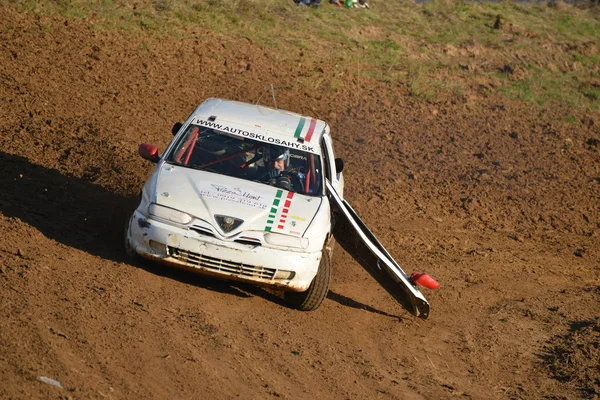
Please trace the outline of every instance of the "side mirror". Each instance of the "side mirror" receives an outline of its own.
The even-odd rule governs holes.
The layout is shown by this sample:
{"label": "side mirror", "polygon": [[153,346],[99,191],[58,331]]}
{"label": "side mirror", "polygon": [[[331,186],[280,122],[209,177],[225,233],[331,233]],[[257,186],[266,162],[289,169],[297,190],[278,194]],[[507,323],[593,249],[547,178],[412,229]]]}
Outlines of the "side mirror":
{"label": "side mirror", "polygon": [[141,157],[154,163],[157,163],[160,159],[160,157],[158,151],[158,147],[154,145],[146,143],[143,143],[139,145],[138,152]]}
{"label": "side mirror", "polygon": [[335,162],[336,173],[340,173],[343,171],[344,167],[344,163],[343,159],[339,158],[337,158],[334,160]]}
{"label": "side mirror", "polygon": [[177,122],[173,125],[172,130],[172,135],[175,136],[179,131],[183,124],[181,122]]}

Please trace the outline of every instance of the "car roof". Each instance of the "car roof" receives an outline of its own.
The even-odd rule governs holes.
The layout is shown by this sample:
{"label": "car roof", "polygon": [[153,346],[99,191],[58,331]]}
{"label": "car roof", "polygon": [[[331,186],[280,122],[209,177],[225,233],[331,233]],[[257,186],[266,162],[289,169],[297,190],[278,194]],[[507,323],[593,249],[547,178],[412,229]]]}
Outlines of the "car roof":
{"label": "car roof", "polygon": [[318,119],[287,111],[264,106],[216,98],[208,98],[194,112],[192,116],[192,123],[211,127],[215,129],[233,132],[243,131],[262,136],[271,143],[271,138],[288,143],[314,144],[313,152],[320,153],[318,145],[323,134],[329,131],[327,123]]}

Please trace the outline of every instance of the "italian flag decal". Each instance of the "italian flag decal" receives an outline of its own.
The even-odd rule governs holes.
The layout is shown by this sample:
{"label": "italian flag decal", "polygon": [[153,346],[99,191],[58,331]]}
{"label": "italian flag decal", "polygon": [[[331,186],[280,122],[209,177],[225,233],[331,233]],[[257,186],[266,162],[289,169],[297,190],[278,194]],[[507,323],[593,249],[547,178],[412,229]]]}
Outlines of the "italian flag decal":
{"label": "italian flag decal", "polygon": [[297,127],[295,131],[294,137],[297,139],[302,139],[307,142],[310,142],[316,126],[317,120],[312,117],[307,125],[307,118],[301,117]]}
{"label": "italian flag decal", "polygon": [[270,232],[277,221],[277,229],[283,229],[285,224],[291,203],[294,193],[292,192],[288,192],[278,220],[276,218],[280,208],[280,204],[282,200],[284,190],[278,190],[272,205],[265,228],[265,231]]}

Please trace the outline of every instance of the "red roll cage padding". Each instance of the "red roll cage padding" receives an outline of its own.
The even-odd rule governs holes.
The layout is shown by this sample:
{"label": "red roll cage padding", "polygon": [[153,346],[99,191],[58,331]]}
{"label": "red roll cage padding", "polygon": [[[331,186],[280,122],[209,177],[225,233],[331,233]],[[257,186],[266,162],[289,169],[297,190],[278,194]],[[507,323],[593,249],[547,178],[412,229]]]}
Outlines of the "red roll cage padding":
{"label": "red roll cage padding", "polygon": [[[309,164],[308,171],[306,171],[306,182],[304,182],[304,193],[308,194],[308,189],[310,186],[310,166]],[[312,154],[307,157],[311,158],[310,157]]]}
{"label": "red roll cage padding", "polygon": [[316,179],[315,162],[315,157],[313,154],[309,154],[308,157],[309,166],[308,167],[308,172],[306,172],[306,181],[304,184],[304,193],[308,194],[310,189],[311,183],[311,177],[313,181]]}
{"label": "red roll cage padding", "polygon": [[203,168],[214,164],[219,162],[228,160],[244,154],[250,151],[252,151],[259,147],[258,145],[254,145],[244,150],[225,156],[208,162],[203,164],[196,168]]}
{"label": "red roll cage padding", "polygon": [[189,161],[194,146],[191,144],[196,140],[198,136],[199,128],[195,127],[185,143],[174,157],[175,161],[181,163],[185,152],[187,151],[185,162],[182,163],[186,166]]}
{"label": "red roll cage padding", "polygon": [[185,156],[184,164],[186,165],[188,164],[195,146],[195,142],[198,136],[198,132],[196,131],[192,133],[192,140],[190,145]]}

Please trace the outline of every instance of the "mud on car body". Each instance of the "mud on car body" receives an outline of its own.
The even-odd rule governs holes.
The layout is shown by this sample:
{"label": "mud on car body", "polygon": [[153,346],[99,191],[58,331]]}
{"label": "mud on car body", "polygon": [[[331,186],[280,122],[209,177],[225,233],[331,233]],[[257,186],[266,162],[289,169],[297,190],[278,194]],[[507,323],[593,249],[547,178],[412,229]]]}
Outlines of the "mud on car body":
{"label": "mud on car body", "polygon": [[[328,187],[343,196],[342,160],[335,159],[329,127],[324,121],[277,109],[227,100],[210,98],[203,102],[183,124],[175,124],[173,130],[174,138],[163,154],[159,155],[157,146],[141,144],[139,150],[141,156],[158,164],[142,189],[140,203],[128,219],[125,235],[125,249],[130,256],[141,256],[164,264],[192,269],[205,274],[283,289],[287,300],[293,307],[303,310],[315,310],[326,296],[329,287],[332,228],[331,205],[328,196]],[[274,155],[281,153],[286,166],[273,170]]]}

